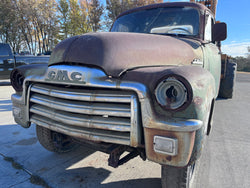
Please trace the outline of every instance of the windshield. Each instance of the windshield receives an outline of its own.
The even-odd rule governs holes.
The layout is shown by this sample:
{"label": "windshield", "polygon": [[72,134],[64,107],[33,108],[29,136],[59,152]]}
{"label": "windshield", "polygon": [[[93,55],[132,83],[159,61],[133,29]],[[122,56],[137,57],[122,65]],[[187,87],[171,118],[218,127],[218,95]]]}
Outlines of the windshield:
{"label": "windshield", "polygon": [[140,11],[125,15],[117,19],[114,24],[111,30],[113,32],[129,32],[144,33],[167,34],[183,35],[196,36],[199,34],[199,13],[196,9],[187,7],[168,8],[157,8],[145,10]]}

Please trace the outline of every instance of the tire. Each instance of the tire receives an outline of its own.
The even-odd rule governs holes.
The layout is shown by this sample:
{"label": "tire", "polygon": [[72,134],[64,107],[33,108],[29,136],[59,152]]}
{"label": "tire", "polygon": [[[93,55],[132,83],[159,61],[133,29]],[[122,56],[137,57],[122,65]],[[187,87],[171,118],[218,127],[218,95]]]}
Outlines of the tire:
{"label": "tire", "polygon": [[236,75],[237,64],[229,61],[227,63],[226,69],[226,73],[225,78],[221,79],[220,87],[219,92],[219,97],[227,99],[229,99],[233,97],[234,86]]}
{"label": "tire", "polygon": [[192,164],[182,168],[174,167],[170,166],[162,165],[161,178],[162,188],[188,188],[192,187],[195,171],[195,163]]}
{"label": "tire", "polygon": [[77,148],[79,146],[76,142],[75,143],[71,137],[51,130],[38,125],[36,125],[36,132],[38,140],[43,147],[48,150],[52,152],[61,153],[66,153],[71,151]]}

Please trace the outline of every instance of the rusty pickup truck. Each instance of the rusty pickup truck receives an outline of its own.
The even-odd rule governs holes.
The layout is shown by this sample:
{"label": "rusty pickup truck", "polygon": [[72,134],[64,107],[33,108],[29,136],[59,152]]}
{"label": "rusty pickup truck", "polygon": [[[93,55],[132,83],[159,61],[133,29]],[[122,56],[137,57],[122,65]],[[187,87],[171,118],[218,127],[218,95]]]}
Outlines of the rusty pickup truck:
{"label": "rusty pickup truck", "polygon": [[232,98],[235,69],[235,65],[221,56],[220,41],[227,39],[226,23],[216,23],[213,13],[203,5],[196,3],[178,2],[157,4],[137,8],[124,12],[117,18],[109,32],[97,33],[89,33],[69,38],[59,43],[53,51],[48,65],[32,65],[17,68],[12,71],[11,78],[12,85],[17,92],[12,95],[13,113],[16,122],[25,128],[35,125],[38,139],[43,147],[50,151],[61,153],[68,152],[76,148],[80,143],[110,154],[108,162],[110,166],[117,167],[137,156],[158,163],[162,166],[162,187],[189,187],[195,170],[195,165],[201,154],[205,139],[211,130],[214,106],[215,101],[220,91],[222,97]]}

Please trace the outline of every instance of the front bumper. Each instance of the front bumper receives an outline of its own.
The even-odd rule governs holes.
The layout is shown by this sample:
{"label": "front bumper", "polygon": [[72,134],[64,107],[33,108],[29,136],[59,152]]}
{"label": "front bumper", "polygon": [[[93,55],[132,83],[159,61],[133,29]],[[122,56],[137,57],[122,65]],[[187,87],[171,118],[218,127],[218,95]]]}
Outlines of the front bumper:
{"label": "front bumper", "polygon": [[[183,131],[180,127],[181,132],[176,130],[174,131],[166,130],[151,128],[144,127],[145,144],[146,154],[148,159],[157,163],[165,165],[177,166],[181,167],[187,165],[190,159],[193,149],[195,140],[195,136],[196,132],[194,129],[197,128],[197,129],[201,127],[202,123],[198,121],[193,121],[198,124],[197,125],[188,131]],[[168,144],[169,146],[165,148],[164,147],[160,149],[156,147],[156,144],[160,145],[161,144]],[[156,143],[156,138],[158,138],[158,143]],[[168,125],[169,127],[168,123],[163,125]],[[190,120],[187,122],[190,123]],[[176,129],[176,127],[173,128]]]}

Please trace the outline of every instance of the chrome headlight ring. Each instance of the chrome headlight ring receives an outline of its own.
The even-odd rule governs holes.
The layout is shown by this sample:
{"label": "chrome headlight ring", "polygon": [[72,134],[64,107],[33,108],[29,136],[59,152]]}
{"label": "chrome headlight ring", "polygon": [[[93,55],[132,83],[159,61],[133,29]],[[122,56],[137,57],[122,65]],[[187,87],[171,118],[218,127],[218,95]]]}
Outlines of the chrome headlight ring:
{"label": "chrome headlight ring", "polygon": [[176,111],[184,109],[191,103],[192,99],[192,90],[191,86],[188,82],[187,80],[180,76],[176,75],[170,75],[158,83],[155,89],[155,96],[158,103],[164,108],[168,110]]}

